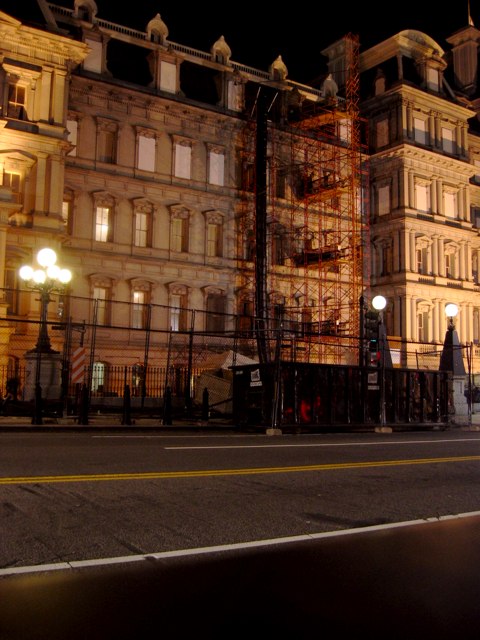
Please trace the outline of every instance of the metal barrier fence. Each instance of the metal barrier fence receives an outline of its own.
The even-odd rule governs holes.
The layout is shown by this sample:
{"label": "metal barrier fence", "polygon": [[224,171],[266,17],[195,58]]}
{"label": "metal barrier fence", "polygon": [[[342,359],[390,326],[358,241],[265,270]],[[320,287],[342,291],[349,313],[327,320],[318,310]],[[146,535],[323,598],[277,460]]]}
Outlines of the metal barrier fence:
{"label": "metal barrier fence", "polygon": [[[269,320],[260,334],[255,318],[213,311],[174,308],[163,305],[135,305],[131,303],[111,301],[99,311],[97,300],[87,298],[52,296],[47,320],[42,323],[37,292],[4,290],[4,298],[9,304],[7,317],[0,318],[0,388],[3,395],[9,386],[17,400],[26,400],[25,390],[28,385],[27,354],[34,350],[42,327],[47,330],[52,351],[58,354],[61,385],[61,398],[65,405],[74,401],[78,403],[79,387],[86,385],[89,403],[96,406],[119,406],[127,388],[135,403],[143,408],[161,404],[167,391],[177,403],[190,409],[195,405],[201,407],[205,388],[209,393],[209,405],[228,415],[231,411],[233,366],[282,362],[345,366],[372,365],[386,354],[371,352],[359,336],[338,335],[318,322],[306,327],[288,317]],[[396,337],[389,348],[394,367],[438,370],[442,346],[403,341]],[[461,345],[462,355],[471,374],[472,345]]]}

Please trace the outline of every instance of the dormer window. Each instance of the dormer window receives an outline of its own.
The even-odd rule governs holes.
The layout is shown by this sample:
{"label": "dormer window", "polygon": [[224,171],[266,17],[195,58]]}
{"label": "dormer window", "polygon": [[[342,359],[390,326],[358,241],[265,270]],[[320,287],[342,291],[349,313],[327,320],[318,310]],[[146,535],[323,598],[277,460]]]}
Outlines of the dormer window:
{"label": "dormer window", "polygon": [[426,81],[428,89],[438,92],[440,87],[439,70],[431,67],[427,67],[426,72]]}

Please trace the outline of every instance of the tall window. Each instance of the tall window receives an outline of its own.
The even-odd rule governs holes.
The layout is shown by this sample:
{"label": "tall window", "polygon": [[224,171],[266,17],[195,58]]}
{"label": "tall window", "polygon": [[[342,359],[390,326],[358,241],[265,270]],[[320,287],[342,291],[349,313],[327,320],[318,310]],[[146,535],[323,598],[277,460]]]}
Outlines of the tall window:
{"label": "tall window", "polygon": [[393,249],[392,244],[384,244],[382,247],[382,264],[381,275],[383,276],[392,274],[393,268]]}
{"label": "tall window", "polygon": [[430,197],[430,188],[428,184],[416,183],[415,186],[415,206],[417,210],[425,212],[431,212]]}
{"label": "tall window", "polygon": [[376,148],[378,149],[388,145],[389,141],[389,132],[388,119],[384,118],[381,120],[377,121],[376,126]]}
{"label": "tall window", "polygon": [[207,226],[207,257],[215,257],[220,255],[219,246],[220,248],[220,232],[219,225],[210,222]]}
{"label": "tall window", "polygon": [[147,213],[141,212],[135,212],[135,246],[140,247],[147,247],[149,224],[148,226],[149,217]]}
{"label": "tall window", "polygon": [[212,292],[207,295],[206,306],[207,315],[206,318],[206,330],[212,332],[222,332],[225,328],[225,318],[224,314],[225,310],[225,296],[221,293]]}
{"label": "tall window", "polygon": [[213,185],[224,186],[224,174],[225,156],[223,150],[210,149],[209,154],[209,173],[208,182]]}
{"label": "tall window", "polygon": [[385,185],[378,188],[378,211],[379,215],[383,215],[389,213],[391,209],[390,198],[390,185]]}
{"label": "tall window", "polygon": [[19,269],[13,268],[7,266],[5,269],[5,301],[7,304],[7,315],[18,315],[19,311],[19,303],[18,280],[17,274]]}
{"label": "tall window", "polygon": [[105,389],[106,367],[105,363],[101,362],[95,362],[92,368],[92,372],[91,389],[93,393],[97,392],[101,394]]}
{"label": "tall window", "polygon": [[428,330],[428,312],[424,310],[419,310],[417,315],[418,337],[418,341],[425,343],[429,341]]}
{"label": "tall window", "polygon": [[186,142],[176,142],[174,148],[174,176],[179,178],[190,179],[191,177],[191,166],[192,148],[190,143]]}
{"label": "tall window", "polygon": [[441,130],[442,134],[442,149],[446,152],[452,154],[455,152],[455,134],[454,130],[444,127],[443,126]]}
{"label": "tall window", "polygon": [[455,253],[445,253],[445,273],[446,277],[451,278],[456,278],[456,258]]}
{"label": "tall window", "polygon": [[458,197],[457,193],[449,190],[445,190],[443,195],[444,211],[444,216],[451,218],[458,218]]}
{"label": "tall window", "polygon": [[68,156],[77,156],[77,149],[78,127],[78,121],[71,119],[67,119],[68,142],[74,147],[68,152]]}
{"label": "tall window", "polygon": [[181,288],[175,288],[170,295],[170,327],[172,331],[186,331],[187,326],[186,292]]}
{"label": "tall window", "polygon": [[480,309],[478,308],[474,308],[473,311],[473,341],[475,344],[479,344],[480,340]]}
{"label": "tall window", "polygon": [[2,180],[3,186],[10,188],[15,202],[19,203],[21,199],[20,197],[21,189],[21,175],[18,173],[8,171],[4,171]]}
{"label": "tall window", "polygon": [[207,257],[221,257],[223,248],[222,245],[223,223],[223,218],[219,213],[213,212],[206,212],[206,247],[205,249]]}
{"label": "tall window", "polygon": [[132,327],[135,329],[143,329],[146,327],[147,315],[147,292],[140,290],[134,290],[132,293]]}
{"label": "tall window", "polygon": [[25,87],[18,84],[8,84],[8,91],[7,117],[23,120],[26,119],[26,113],[25,109],[26,105],[26,94]]}
{"label": "tall window", "polygon": [[137,168],[141,170],[153,172],[155,171],[156,145],[156,140],[153,134],[147,134],[143,133],[138,136],[137,143]]}
{"label": "tall window", "polygon": [[427,249],[428,248],[425,247],[421,248],[417,248],[416,251],[417,273],[426,275],[428,271],[427,261],[428,259]]}
{"label": "tall window", "polygon": [[107,120],[99,119],[97,126],[97,160],[104,163],[108,163],[112,164],[116,162],[117,130],[117,124]]}
{"label": "tall window", "polygon": [[171,227],[171,250],[177,252],[187,252],[189,249],[189,211],[183,208],[172,208]]}
{"label": "tall window", "polygon": [[102,206],[97,206],[95,212],[95,240],[101,242],[111,242],[113,233],[112,235],[111,211],[110,207]]}
{"label": "tall window", "polygon": [[64,224],[64,228],[66,233],[70,234],[72,230],[72,223],[73,221],[72,216],[72,212],[73,204],[71,198],[64,197],[62,204],[62,219]]}
{"label": "tall window", "polygon": [[417,118],[415,116],[414,121],[414,140],[421,144],[427,144],[427,123],[425,119]]}
{"label": "tall window", "polygon": [[175,94],[177,89],[177,70],[176,65],[170,62],[162,60],[160,64],[161,73],[160,74],[160,90]]}
{"label": "tall window", "polygon": [[427,67],[426,73],[427,79],[427,84],[428,88],[434,91],[439,91],[439,70],[431,67]]}
{"label": "tall window", "polygon": [[252,300],[247,299],[240,301],[240,313],[237,319],[237,327],[239,331],[249,334],[253,330],[254,326],[254,304]]}
{"label": "tall window", "polygon": [[96,321],[97,325],[104,326],[108,324],[110,320],[109,313],[109,291],[106,287],[94,286],[93,293],[93,297],[96,304],[96,312],[97,310]]}
{"label": "tall window", "polygon": [[244,161],[242,164],[241,173],[241,181],[240,188],[245,191],[252,192],[255,190],[255,167],[252,162]]}
{"label": "tall window", "polygon": [[97,41],[92,39],[86,39],[86,44],[90,47],[90,51],[83,64],[84,69],[96,73],[102,73],[103,53],[103,47],[102,42]]}

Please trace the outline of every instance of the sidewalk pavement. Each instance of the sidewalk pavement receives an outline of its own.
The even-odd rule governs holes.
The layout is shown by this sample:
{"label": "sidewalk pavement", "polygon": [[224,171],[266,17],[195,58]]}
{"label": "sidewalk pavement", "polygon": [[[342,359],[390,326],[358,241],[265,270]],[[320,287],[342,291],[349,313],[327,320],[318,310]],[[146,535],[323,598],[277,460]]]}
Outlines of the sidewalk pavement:
{"label": "sidewalk pavement", "polygon": [[143,429],[168,431],[177,430],[213,430],[228,431],[237,428],[226,420],[213,419],[208,421],[201,421],[194,419],[173,420],[171,424],[164,424],[161,417],[132,417],[128,423],[124,419],[123,414],[98,414],[92,413],[88,418],[88,424],[80,424],[76,416],[54,417],[42,417],[42,424],[33,424],[31,416],[0,416],[0,431],[17,430],[76,431],[99,430],[105,429],[112,430],[139,430]]}
{"label": "sidewalk pavement", "polygon": [[[42,424],[33,424],[30,416],[6,416],[0,415],[0,431],[18,430],[51,431],[80,431],[117,430],[121,431],[128,430],[138,431],[143,429],[166,432],[179,431],[188,431],[203,432],[207,431],[226,432],[237,431],[238,427],[226,419],[217,418],[206,421],[185,418],[172,420],[172,424],[163,424],[162,417],[132,417],[129,422],[125,421],[123,414],[99,414],[93,413],[88,415],[88,424],[79,424],[76,416],[54,417],[42,417]],[[480,431],[480,413],[473,413],[469,416],[456,416],[452,419],[451,428],[467,431]],[[393,432],[392,428],[375,429],[374,425],[370,425],[371,431],[384,432]],[[281,429],[267,430],[271,434],[282,433]],[[411,424],[413,431],[416,425]],[[433,430],[436,425],[432,424]]]}

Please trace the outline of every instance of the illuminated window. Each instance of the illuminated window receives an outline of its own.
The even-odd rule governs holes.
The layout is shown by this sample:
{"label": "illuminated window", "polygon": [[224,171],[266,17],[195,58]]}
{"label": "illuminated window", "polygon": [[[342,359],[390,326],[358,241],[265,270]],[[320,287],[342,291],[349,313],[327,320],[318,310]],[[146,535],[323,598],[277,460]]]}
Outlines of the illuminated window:
{"label": "illuminated window", "polygon": [[26,94],[25,87],[17,84],[8,84],[8,91],[7,116],[8,117],[22,120],[27,118],[25,110],[26,104]]}
{"label": "illuminated window", "polygon": [[445,274],[447,278],[452,278],[452,279],[456,278],[456,257],[454,252],[450,253],[445,253]]}
{"label": "illuminated window", "polygon": [[148,214],[141,212],[135,212],[135,238],[134,242],[136,247],[147,247],[148,234],[149,226],[149,218]]}
{"label": "illuminated window", "polygon": [[214,223],[208,223],[207,226],[207,257],[215,257],[220,255],[220,226]]}
{"label": "illuminated window", "polygon": [[72,199],[64,197],[62,204],[62,219],[64,224],[64,228],[66,233],[70,234],[72,230],[73,218],[72,214],[73,204]]}
{"label": "illuminated window", "polygon": [[132,293],[132,327],[135,329],[143,329],[146,327],[147,311],[147,292],[140,290],[134,290]]}
{"label": "illuminated window", "polygon": [[428,256],[427,247],[421,248],[416,248],[416,259],[417,273],[422,274],[427,274],[428,270]]}
{"label": "illuminated window", "polygon": [[3,176],[3,186],[8,187],[11,189],[13,195],[17,197],[17,201],[20,194],[21,186],[21,174],[8,171],[4,171]]}
{"label": "illuminated window", "polygon": [[94,314],[96,308],[96,324],[100,326],[104,326],[108,324],[110,320],[109,296],[110,292],[107,288],[98,286],[94,286],[93,291],[93,297],[95,302],[94,309]]}
{"label": "illuminated window", "polygon": [[111,210],[110,207],[102,206],[97,206],[95,212],[95,240],[99,242],[110,242],[112,238]]}
{"label": "illuminated window", "polygon": [[101,394],[105,389],[106,367],[105,363],[101,362],[94,362],[92,369],[92,373],[91,388],[92,392]]}
{"label": "illuminated window", "polygon": [[4,280],[5,284],[5,301],[7,305],[7,315],[18,315],[19,311],[19,291],[18,272],[18,268],[14,268],[7,266],[5,270]]}
{"label": "illuminated window", "polygon": [[206,213],[206,244],[205,251],[207,257],[221,257],[223,249],[222,243],[223,227],[223,217],[217,212],[210,211]]}
{"label": "illuminated window", "polygon": [[425,343],[429,342],[428,327],[428,320],[429,316],[428,311],[420,310],[417,315],[418,339],[419,342]]}
{"label": "illuminated window", "polygon": [[176,289],[176,292],[170,294],[170,329],[173,331],[185,331],[187,327],[186,293],[181,289]]}
{"label": "illuminated window", "polygon": [[189,211],[183,208],[172,208],[171,227],[171,236],[170,240],[171,244],[171,250],[177,252],[187,252],[189,249]]}

